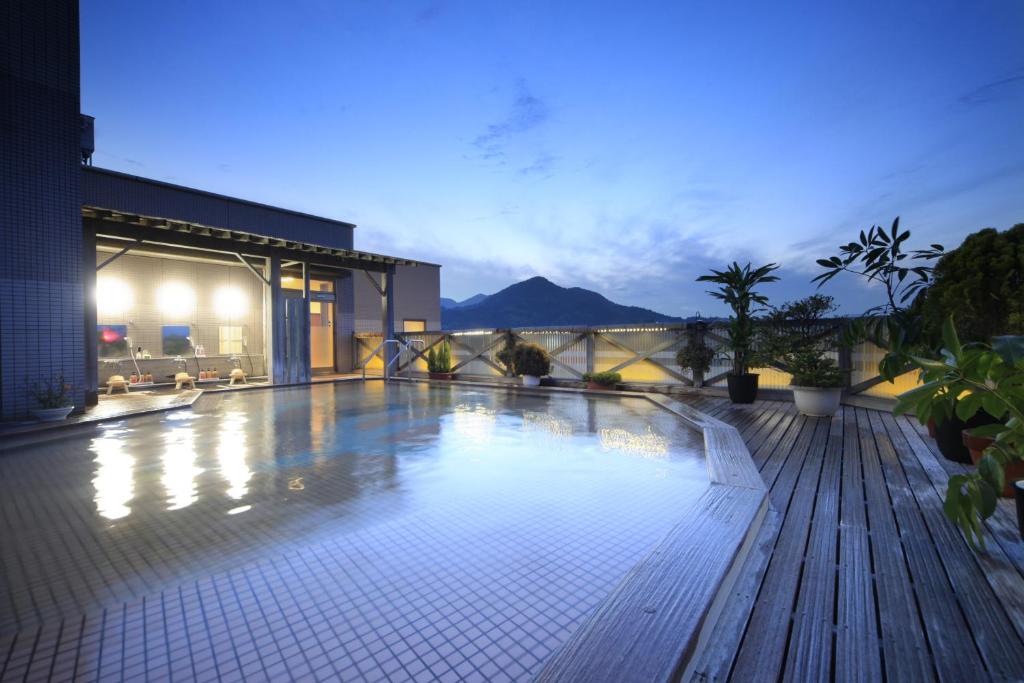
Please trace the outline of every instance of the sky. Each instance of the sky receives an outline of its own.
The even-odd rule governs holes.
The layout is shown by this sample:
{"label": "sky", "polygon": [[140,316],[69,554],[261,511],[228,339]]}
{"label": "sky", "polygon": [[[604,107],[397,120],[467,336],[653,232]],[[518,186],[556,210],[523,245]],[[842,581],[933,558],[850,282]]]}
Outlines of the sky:
{"label": "sky", "polygon": [[[97,166],[354,222],[356,248],[442,263],[442,296],[461,299],[540,274],[561,285],[591,288],[614,300],[680,316],[723,314],[695,277],[732,261],[781,264],[782,280],[763,289],[777,303],[809,295],[819,259],[873,224],[889,224],[898,215],[916,247],[937,241],[951,248],[974,230],[1024,223],[1024,3],[1019,0],[804,2],[538,2],[326,0],[143,3],[121,0],[81,0],[82,111],[96,117]],[[847,277],[825,287],[849,314],[878,302],[880,291]]]}

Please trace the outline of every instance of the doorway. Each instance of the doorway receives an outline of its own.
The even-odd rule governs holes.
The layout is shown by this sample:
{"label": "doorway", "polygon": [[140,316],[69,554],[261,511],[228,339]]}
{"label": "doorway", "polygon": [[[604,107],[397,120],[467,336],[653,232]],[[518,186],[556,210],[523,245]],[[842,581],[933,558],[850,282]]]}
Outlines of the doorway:
{"label": "doorway", "polygon": [[311,367],[314,374],[335,373],[334,324],[334,309],[335,295],[333,281],[311,279],[309,296]]}

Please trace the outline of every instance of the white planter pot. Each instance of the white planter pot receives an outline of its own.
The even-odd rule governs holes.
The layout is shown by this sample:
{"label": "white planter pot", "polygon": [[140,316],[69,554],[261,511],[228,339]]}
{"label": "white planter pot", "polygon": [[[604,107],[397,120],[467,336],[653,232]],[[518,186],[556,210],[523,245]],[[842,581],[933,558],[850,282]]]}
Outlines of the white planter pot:
{"label": "white planter pot", "polygon": [[799,412],[807,416],[820,417],[830,417],[836,413],[840,404],[842,389],[837,388],[798,387],[793,385],[794,402]]}
{"label": "white planter pot", "polygon": [[74,408],[74,406],[66,406],[66,407],[43,409],[44,408],[31,409],[31,413],[39,422],[52,422],[61,421],[67,418]]}
{"label": "white planter pot", "polygon": [[528,375],[522,375],[522,382],[523,386],[531,387],[535,387],[540,385],[540,378],[536,376]]}

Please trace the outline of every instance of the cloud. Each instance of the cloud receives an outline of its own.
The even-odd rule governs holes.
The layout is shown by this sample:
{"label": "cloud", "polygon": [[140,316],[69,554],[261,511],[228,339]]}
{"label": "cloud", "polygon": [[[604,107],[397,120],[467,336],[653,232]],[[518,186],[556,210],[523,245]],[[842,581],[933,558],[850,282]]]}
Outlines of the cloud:
{"label": "cloud", "polygon": [[960,103],[970,106],[982,105],[994,102],[1014,99],[1024,92],[1024,74],[1019,74],[990,82],[973,89],[957,98]]}
{"label": "cloud", "polygon": [[505,162],[507,155],[507,145],[512,138],[532,130],[544,124],[550,118],[550,109],[546,102],[531,92],[522,78],[516,84],[517,92],[508,115],[496,122],[488,125],[486,131],[475,138],[472,143],[480,152],[482,158]]}
{"label": "cloud", "polygon": [[532,163],[519,169],[519,173],[523,175],[527,175],[544,174],[550,171],[557,158],[549,153],[541,153],[536,157]]}

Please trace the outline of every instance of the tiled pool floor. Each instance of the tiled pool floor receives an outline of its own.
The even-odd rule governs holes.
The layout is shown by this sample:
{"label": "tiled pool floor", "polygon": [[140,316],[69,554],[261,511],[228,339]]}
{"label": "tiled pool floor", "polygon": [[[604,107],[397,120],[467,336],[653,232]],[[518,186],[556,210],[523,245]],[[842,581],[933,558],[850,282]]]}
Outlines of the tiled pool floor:
{"label": "tiled pool floor", "polygon": [[127,421],[81,436],[0,454],[0,485],[4,542],[0,551],[0,677],[4,680],[82,679],[271,680],[306,678],[354,680],[516,680],[528,678],[636,562],[680,519],[707,482],[698,435],[658,408],[639,399],[532,398],[482,391],[366,384],[206,396],[194,410]]}

